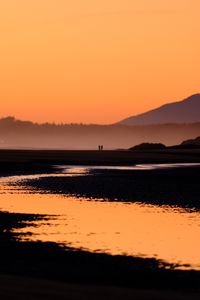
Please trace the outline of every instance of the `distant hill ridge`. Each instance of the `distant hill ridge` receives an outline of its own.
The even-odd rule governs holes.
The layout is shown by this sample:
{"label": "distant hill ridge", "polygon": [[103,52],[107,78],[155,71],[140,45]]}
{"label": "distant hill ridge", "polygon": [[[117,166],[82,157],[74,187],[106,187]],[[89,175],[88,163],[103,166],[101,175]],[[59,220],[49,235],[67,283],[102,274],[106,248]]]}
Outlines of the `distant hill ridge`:
{"label": "distant hill ridge", "polygon": [[187,140],[181,143],[183,144],[180,144],[185,146],[186,145],[190,145],[199,146],[200,147],[200,136],[194,139]]}
{"label": "distant hill ridge", "polygon": [[175,123],[179,124],[188,123],[193,123],[200,122],[200,94],[195,94],[181,101],[166,104],[160,107],[146,112],[138,115],[129,117],[119,122],[119,124],[128,125],[143,125],[164,124]]}
{"label": "distant hill ridge", "polygon": [[29,121],[21,121],[11,117],[9,117],[0,119],[0,149],[22,149],[75,149],[79,150],[98,149],[98,145],[104,145],[104,149],[128,149],[133,146],[148,141],[155,144],[160,143],[167,145],[165,146],[177,145],[186,140],[195,138],[200,135],[200,122],[189,124],[165,124],[138,126],[129,126],[116,124],[114,125],[92,125],[70,124],[48,124],[50,123],[41,124],[33,123]]}

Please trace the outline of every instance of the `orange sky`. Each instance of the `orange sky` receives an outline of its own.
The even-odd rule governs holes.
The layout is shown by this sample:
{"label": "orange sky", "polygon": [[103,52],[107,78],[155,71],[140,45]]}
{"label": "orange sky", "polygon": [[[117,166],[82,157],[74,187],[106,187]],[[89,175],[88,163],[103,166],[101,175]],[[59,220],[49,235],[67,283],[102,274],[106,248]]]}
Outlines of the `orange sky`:
{"label": "orange sky", "polygon": [[179,100],[199,91],[200,65],[200,21],[199,17],[200,7],[200,0],[48,0],[8,0],[0,2],[0,108],[0,116],[13,115],[21,119],[27,119],[40,122],[46,121],[65,122],[101,123],[111,123],[170,101]]}

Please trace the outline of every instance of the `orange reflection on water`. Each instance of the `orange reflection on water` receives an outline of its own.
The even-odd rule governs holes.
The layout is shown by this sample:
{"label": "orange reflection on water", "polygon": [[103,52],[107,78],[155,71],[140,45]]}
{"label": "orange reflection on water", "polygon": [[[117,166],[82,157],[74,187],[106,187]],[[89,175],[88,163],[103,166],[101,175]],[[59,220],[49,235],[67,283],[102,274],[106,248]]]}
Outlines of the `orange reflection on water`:
{"label": "orange reflection on water", "polygon": [[0,199],[0,208],[5,211],[23,213],[32,213],[54,215],[58,215],[47,221],[40,221],[38,227],[29,227],[21,230],[21,232],[32,232],[31,240],[53,241],[60,243],[64,243],[73,247],[82,248],[92,251],[99,251],[114,254],[143,255],[147,257],[156,257],[171,263],[177,263],[188,264],[195,269],[200,269],[200,212],[192,212],[182,209],[167,207],[161,207],[136,203],[128,203],[95,201],[73,197],[67,197],[62,195],[48,194],[30,193],[26,190],[15,188],[5,186],[1,188]]}

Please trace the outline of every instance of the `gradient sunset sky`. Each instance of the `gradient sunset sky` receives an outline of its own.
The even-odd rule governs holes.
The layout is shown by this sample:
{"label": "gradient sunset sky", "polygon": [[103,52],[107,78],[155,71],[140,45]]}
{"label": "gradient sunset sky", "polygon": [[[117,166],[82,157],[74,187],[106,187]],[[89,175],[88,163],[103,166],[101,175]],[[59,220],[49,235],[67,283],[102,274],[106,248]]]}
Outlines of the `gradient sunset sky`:
{"label": "gradient sunset sky", "polygon": [[43,122],[47,121],[64,122],[102,123],[108,124],[168,102],[179,100],[200,91],[200,0],[194,0],[23,0],[5,0],[0,2],[0,117],[11,115],[21,119]]}

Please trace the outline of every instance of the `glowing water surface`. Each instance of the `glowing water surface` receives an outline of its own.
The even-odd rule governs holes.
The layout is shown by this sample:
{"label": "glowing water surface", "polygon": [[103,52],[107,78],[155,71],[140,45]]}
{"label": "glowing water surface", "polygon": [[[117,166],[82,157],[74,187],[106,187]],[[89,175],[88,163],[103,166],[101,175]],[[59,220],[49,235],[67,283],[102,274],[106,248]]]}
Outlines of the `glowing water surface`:
{"label": "glowing water surface", "polygon": [[[105,252],[113,254],[125,254],[137,256],[154,257],[173,263],[189,264],[188,268],[200,269],[200,213],[195,211],[172,207],[149,205],[138,203],[131,203],[100,201],[94,201],[90,199],[84,199],[48,193],[43,193],[21,186],[9,186],[10,183],[16,182],[26,179],[36,178],[50,176],[86,176],[90,169],[98,167],[63,166],[60,174],[26,176],[1,178],[0,183],[0,210],[21,213],[30,213],[54,215],[49,221],[37,221],[38,227],[28,227],[17,232],[30,232],[34,235],[25,237],[32,240],[51,241],[68,245],[73,247],[86,249],[90,251],[96,251]],[[161,165],[157,167],[176,167],[176,165],[165,166]],[[114,167],[101,167],[101,169],[110,168],[116,168]],[[127,167],[116,167],[122,169]],[[142,169],[146,168],[143,164]]]}

